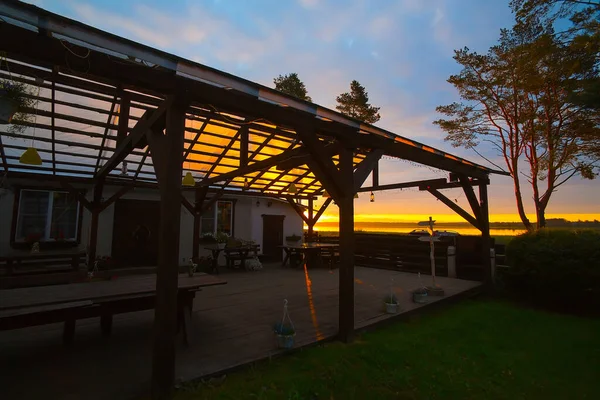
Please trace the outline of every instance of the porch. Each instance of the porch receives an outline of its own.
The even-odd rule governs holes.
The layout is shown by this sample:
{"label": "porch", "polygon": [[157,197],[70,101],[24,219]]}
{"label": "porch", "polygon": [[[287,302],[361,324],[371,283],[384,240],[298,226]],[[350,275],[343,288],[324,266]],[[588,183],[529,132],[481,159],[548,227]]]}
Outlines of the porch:
{"label": "porch", "polygon": [[[177,380],[187,380],[213,374],[278,354],[271,327],[281,318],[283,299],[288,299],[290,314],[297,331],[296,348],[334,337],[338,332],[338,270],[318,269],[312,270],[281,268],[279,264],[269,264],[260,272],[225,272],[220,275],[229,283],[223,286],[206,288],[196,296],[192,321],[191,345],[185,347],[180,337],[177,342],[176,375]],[[57,324],[0,333],[0,349],[6,366],[0,379],[0,387],[7,398],[47,398],[80,399],[132,398],[147,393],[150,381],[153,310],[115,316],[112,336],[102,339],[98,318],[78,321],[76,338],[72,347],[66,348],[61,343],[62,324]],[[409,292],[421,285],[417,274],[369,268],[355,267],[355,329],[362,329],[390,318],[383,310],[382,298],[389,290],[393,278],[394,290],[399,299],[403,314],[428,307],[435,302],[448,300],[477,291],[482,283],[441,277],[436,280],[445,290],[445,297],[431,297],[428,304],[420,305],[410,302]],[[422,275],[422,284],[428,284],[431,277]],[[35,378],[35,384],[30,384],[29,377]]]}

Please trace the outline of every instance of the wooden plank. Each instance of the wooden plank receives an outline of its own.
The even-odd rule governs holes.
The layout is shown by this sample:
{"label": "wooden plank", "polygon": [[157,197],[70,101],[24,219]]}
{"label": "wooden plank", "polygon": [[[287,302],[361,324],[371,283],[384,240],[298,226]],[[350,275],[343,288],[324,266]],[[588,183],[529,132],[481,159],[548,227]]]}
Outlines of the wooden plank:
{"label": "wooden plank", "polygon": [[354,247],[355,243],[354,232],[354,201],[353,190],[354,186],[353,167],[353,151],[349,149],[342,149],[340,152],[340,192],[344,195],[338,199],[339,215],[340,249],[339,288],[339,339],[344,342],[348,342],[352,341],[354,334]]}
{"label": "wooden plank", "polygon": [[478,229],[481,229],[478,221],[472,216],[455,203],[449,199],[444,195],[435,189],[429,189],[428,191],[447,206],[462,217],[468,222]]}
{"label": "wooden plank", "polygon": [[301,126],[296,129],[298,135],[309,152],[311,159],[307,164],[315,175],[333,198],[336,199],[344,195],[339,185],[340,173],[330,157],[328,157],[323,143],[317,139],[316,130],[311,126]]}
{"label": "wooden plank", "polygon": [[[142,139],[142,137],[146,135],[148,131],[157,125],[162,125],[158,122],[164,117],[172,102],[172,97],[167,97],[159,107],[152,112],[146,111],[143,118],[137,122],[135,126],[130,132],[128,136],[118,145],[113,154],[105,164],[100,168],[96,174],[96,178],[98,179],[107,175],[120,163],[124,160],[138,141]],[[158,126],[159,130],[162,127]],[[183,143],[181,147],[183,149]]]}
{"label": "wooden plank", "polygon": [[299,206],[294,199],[290,196],[286,196],[286,199],[291,206],[294,210],[302,219],[306,224],[310,224],[311,222],[308,217],[304,214],[304,212]]}
{"label": "wooden plank", "polygon": [[[76,301],[100,301],[120,296],[150,294],[155,293],[157,280],[155,275],[129,277],[110,281],[89,282],[37,287],[3,290],[0,299],[0,310],[26,307],[58,304]],[[185,274],[178,275],[178,283],[176,287],[187,290],[210,286],[226,284],[226,280],[210,275],[198,273],[193,277],[189,277]]]}
{"label": "wooden plank", "polygon": [[305,154],[307,150],[300,148],[290,150],[260,161],[255,162],[245,167],[241,167],[235,170],[213,177],[205,179],[197,184],[197,186],[208,186],[218,182],[225,181],[229,179],[245,175],[254,172],[260,171],[272,167],[280,162],[296,156],[301,156]]}
{"label": "wooden plank", "polygon": [[426,190],[425,188],[430,187],[434,187],[446,183],[446,178],[438,178],[440,179],[423,180],[392,184],[384,185],[377,185],[373,184],[373,186],[360,188],[358,192],[380,191],[391,190],[416,187],[423,188],[422,190]]}
{"label": "wooden plank", "polygon": [[119,110],[119,114],[116,143],[117,141],[117,148],[124,141],[127,136],[129,129],[130,103],[130,99],[129,92],[122,90]]}
{"label": "wooden plank", "polygon": [[481,223],[481,211],[479,203],[475,194],[471,183],[467,177],[459,173],[459,180],[468,201],[473,212],[474,217]]}
{"label": "wooden plank", "polygon": [[479,185],[480,208],[481,212],[481,223],[480,227],[481,233],[482,248],[481,261],[484,271],[484,279],[487,284],[491,286],[493,277],[491,267],[490,249],[492,246],[492,242],[490,237],[488,195],[486,183]]}
{"label": "wooden plank", "polygon": [[173,388],[175,376],[175,341],[177,330],[177,311],[178,271],[174,266],[179,265],[179,248],[180,226],[182,154],[185,125],[185,105],[180,98],[170,103],[166,111],[166,135],[155,132],[149,132],[148,138],[159,187],[160,195],[160,214],[159,249],[156,284],[156,295],[151,388],[153,399],[170,398]]}
{"label": "wooden plank", "polygon": [[369,175],[373,170],[378,163],[381,158],[383,154],[383,150],[379,149],[375,149],[368,153],[365,159],[362,160],[356,167],[354,174],[354,191],[357,192],[361,187]]}

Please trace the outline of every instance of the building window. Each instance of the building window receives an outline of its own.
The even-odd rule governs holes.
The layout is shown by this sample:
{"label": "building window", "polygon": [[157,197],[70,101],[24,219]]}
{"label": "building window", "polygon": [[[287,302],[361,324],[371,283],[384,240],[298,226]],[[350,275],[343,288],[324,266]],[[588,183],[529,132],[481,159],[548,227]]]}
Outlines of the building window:
{"label": "building window", "polygon": [[79,213],[79,204],[76,196],[68,192],[39,190],[20,190],[17,222],[15,236],[15,242],[48,241],[64,240],[73,241],[77,240]]}
{"label": "building window", "polygon": [[203,213],[201,229],[202,234],[210,233],[215,234],[218,232],[223,232],[232,237],[233,231],[233,201],[218,201],[215,207],[215,203],[207,210]]}

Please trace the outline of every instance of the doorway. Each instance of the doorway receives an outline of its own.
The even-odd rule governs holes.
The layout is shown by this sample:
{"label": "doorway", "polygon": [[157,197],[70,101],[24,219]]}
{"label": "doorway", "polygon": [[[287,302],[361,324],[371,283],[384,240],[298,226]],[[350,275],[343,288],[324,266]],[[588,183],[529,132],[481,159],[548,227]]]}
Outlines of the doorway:
{"label": "doorway", "polygon": [[120,267],[143,266],[156,266],[158,261],[158,234],[160,222],[160,203],[156,201],[125,199],[120,199],[115,204],[112,244],[112,257],[115,264]]}
{"label": "doorway", "polygon": [[262,253],[264,260],[272,262],[281,261],[283,252],[281,247],[283,244],[283,224],[285,216],[283,215],[262,215],[263,223]]}

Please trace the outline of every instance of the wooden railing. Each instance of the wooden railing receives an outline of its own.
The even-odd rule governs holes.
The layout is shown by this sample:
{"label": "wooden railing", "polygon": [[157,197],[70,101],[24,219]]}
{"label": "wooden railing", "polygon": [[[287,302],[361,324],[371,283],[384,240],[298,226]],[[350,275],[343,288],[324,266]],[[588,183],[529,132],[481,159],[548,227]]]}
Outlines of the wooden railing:
{"label": "wooden railing", "polygon": [[[419,241],[417,236],[413,236],[398,234],[371,233],[355,232],[355,265],[360,266],[427,274],[431,274],[430,247],[428,242]],[[481,238],[477,236],[460,236],[456,237],[441,237],[439,242],[435,243],[434,255],[436,267],[436,275],[443,276],[448,276],[448,246],[454,246],[456,271],[458,277],[468,279],[482,279],[482,259]],[[326,243],[339,243],[339,236],[315,234],[311,240]]]}

